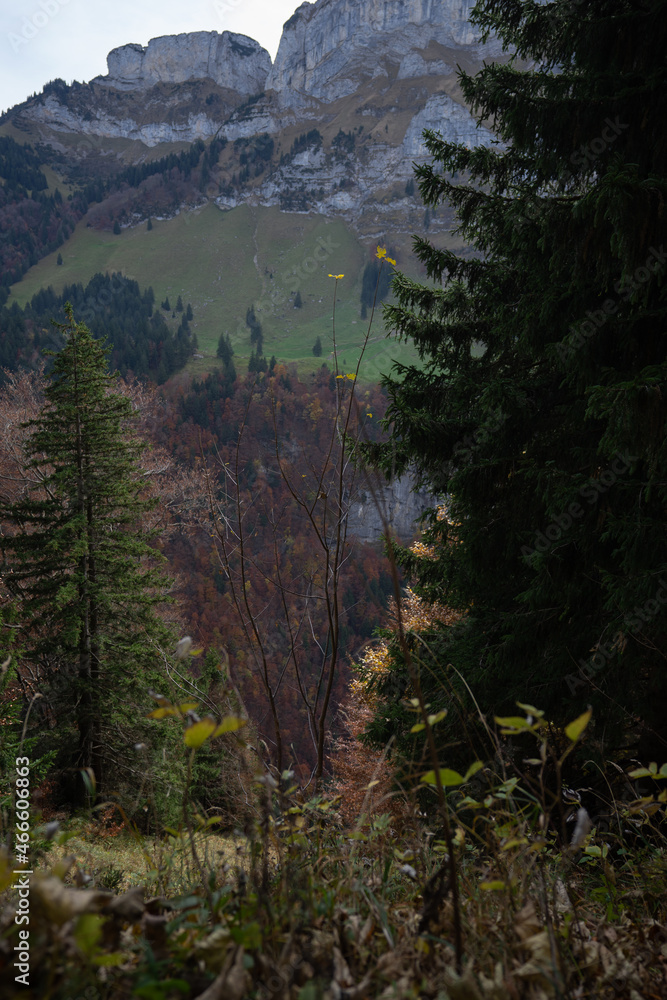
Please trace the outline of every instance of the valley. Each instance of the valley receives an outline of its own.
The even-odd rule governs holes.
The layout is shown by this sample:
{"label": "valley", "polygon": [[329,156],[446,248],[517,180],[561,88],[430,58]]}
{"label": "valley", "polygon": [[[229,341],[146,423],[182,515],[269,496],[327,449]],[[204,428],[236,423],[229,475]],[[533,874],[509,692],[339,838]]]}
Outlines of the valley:
{"label": "valley", "polygon": [[[312,347],[319,336],[324,346],[331,342],[333,283],[327,274],[345,272],[345,280],[339,283],[337,306],[337,338],[341,365],[355,368],[367,323],[360,318],[360,297],[363,269],[372,257],[341,219],[285,213],[276,208],[244,205],[226,212],[209,202],[200,208],[181,211],[171,219],[154,218],[149,232],[145,222],[122,229],[120,235],[87,227],[84,219],[64,246],[31,268],[21,282],[13,286],[7,306],[15,302],[22,308],[40,289],[50,287],[59,293],[65,284],[86,283],[97,273],[117,272],[153,288],[157,301],[182,299],[192,304],[195,320],[192,327],[197,336],[199,358],[193,358],[187,369],[197,375],[214,363],[220,333],[229,334],[237,356],[247,360],[250,354],[249,330],[246,324],[246,310],[253,304],[264,331],[264,354],[288,362],[297,362],[300,371],[313,370],[329,357],[326,349],[320,359],[313,358]],[[416,356],[408,345],[386,340],[380,310],[374,318],[374,334],[365,355],[360,376],[374,382],[394,359],[406,361]],[[301,307],[293,305],[299,291]]]}

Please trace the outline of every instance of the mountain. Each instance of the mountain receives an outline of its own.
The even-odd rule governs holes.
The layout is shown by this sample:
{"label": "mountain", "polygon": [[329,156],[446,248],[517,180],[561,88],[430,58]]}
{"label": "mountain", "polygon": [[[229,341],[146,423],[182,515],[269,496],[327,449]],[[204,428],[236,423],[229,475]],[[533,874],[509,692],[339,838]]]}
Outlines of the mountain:
{"label": "mountain", "polygon": [[[121,273],[146,289],[152,286],[157,301],[181,298],[193,305],[199,350],[198,373],[213,365],[220,332],[229,333],[240,360],[251,354],[245,315],[252,305],[263,326],[265,353],[314,368],[313,344],[331,334],[330,270],[347,273],[337,298],[340,355],[348,367],[358,355],[360,326],[373,299],[376,245],[382,242],[407,273],[421,273],[412,253],[412,234],[426,231],[438,245],[461,250],[448,208],[424,209],[413,179],[413,162],[427,160],[421,132],[426,128],[438,130],[449,140],[474,145],[492,143],[492,131],[476,124],[462,99],[455,68],[475,71],[484,60],[505,58],[494,39],[482,45],[467,20],[475,0],[321,0],[300,5],[284,27],[275,62],[255,40],[240,34],[213,31],[154,38],[144,47],[131,42],[108,53],[108,73],[87,83],[52,81],[39,93],[0,118],[0,301],[23,308],[41,289],[52,286],[56,295],[79,282],[84,292],[97,273]],[[410,345],[386,342],[378,312],[362,375],[374,379],[395,360],[412,360]],[[178,316],[164,317],[177,335]]]}
{"label": "mountain", "polygon": [[[166,331],[158,337],[147,327],[148,348],[133,358],[125,345],[137,340],[121,312],[120,276],[156,302],[193,303],[192,341],[199,353],[188,369],[199,377],[218,364],[215,355],[221,331],[230,337],[240,373],[251,353],[250,309],[262,325],[265,356],[299,363],[299,373],[314,372],[330,357],[327,341],[331,334],[331,270],[347,272],[337,297],[337,343],[343,371],[355,367],[377,271],[374,249],[381,241],[409,274],[418,268],[411,253],[412,234],[429,229],[434,242],[459,249],[448,210],[425,211],[413,181],[413,162],[426,160],[423,129],[439,130],[447,140],[475,145],[493,142],[491,130],[478,126],[463,102],[456,74],[457,66],[474,72],[484,60],[505,58],[495,40],[482,45],[468,21],[475,0],[321,0],[301,4],[285,25],[275,61],[255,40],[237,33],[209,31],[154,38],[145,47],[131,42],[108,53],[108,73],[87,83],[56,81],[0,118],[0,231],[0,304],[10,295],[9,307],[0,317],[0,334],[10,366],[35,355],[39,339],[24,345],[24,329],[48,325],[44,308],[67,293],[94,326],[104,320],[124,366],[163,379],[173,372],[167,346],[178,363],[186,337],[175,309],[163,309],[159,317]],[[410,345],[385,340],[378,313],[360,376],[373,381],[393,363],[415,358]],[[409,502],[406,482],[389,487],[385,499],[392,521],[403,518],[407,532],[417,509]],[[373,539],[379,530],[374,504],[360,501],[351,513],[354,532]],[[315,357],[314,343],[324,341],[324,355]],[[15,311],[27,305],[25,319]]]}
{"label": "mountain", "polygon": [[[225,170],[225,163],[210,176],[206,196],[225,209],[245,203],[343,216],[361,236],[374,237],[384,216],[404,230],[415,228],[414,202],[403,191],[412,176],[414,159],[424,159],[423,128],[438,128],[447,139],[472,145],[491,143],[491,131],[478,127],[462,101],[456,77],[456,66],[473,69],[486,59],[502,57],[497,41],[482,46],[467,19],[475,0],[322,0],[302,4],[285,24],[275,62],[255,40],[232,32],[199,32],[152,39],[146,47],[130,43],[108,53],[108,75],[68,87],[58,80],[3,118],[17,130],[79,159],[107,157],[110,151],[126,163],[144,160],[158,147],[220,136],[234,142],[269,134],[275,143],[259,181],[231,187],[234,170]],[[132,141],[120,154],[109,144],[116,139]],[[292,145],[302,132],[314,139],[295,150]],[[86,139],[71,148],[77,135]]]}
{"label": "mountain", "polygon": [[302,99],[308,97],[329,103],[354,92],[371,80],[385,81],[452,75],[457,57],[463,54],[476,60],[500,53],[498,44],[480,45],[469,22],[469,14],[474,5],[474,0],[349,0],[321,0],[315,4],[303,3],[284,26],[276,60],[268,79],[267,88],[274,91],[285,104],[299,107]]}

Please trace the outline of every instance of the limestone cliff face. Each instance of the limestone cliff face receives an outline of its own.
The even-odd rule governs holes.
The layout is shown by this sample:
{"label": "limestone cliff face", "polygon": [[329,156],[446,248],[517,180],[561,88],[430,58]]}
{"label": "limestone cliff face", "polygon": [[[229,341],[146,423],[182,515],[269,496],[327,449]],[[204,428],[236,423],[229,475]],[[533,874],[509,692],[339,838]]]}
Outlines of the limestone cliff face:
{"label": "limestone cliff face", "polygon": [[364,79],[397,74],[401,78],[452,72],[452,67],[435,53],[425,54],[433,40],[454,53],[463,49],[475,59],[499,53],[497,42],[482,46],[468,18],[476,0],[320,0],[315,4],[303,3],[285,24],[275,63],[268,78],[267,87],[277,92],[284,103],[291,104],[303,93],[327,102],[352,93]]}
{"label": "limestone cliff face", "polygon": [[381,538],[387,526],[391,529],[402,543],[410,542],[419,532],[417,520],[425,511],[436,506],[435,498],[423,490],[416,490],[413,477],[408,474],[387,484],[375,482],[372,490],[370,487],[358,489],[349,510],[347,527],[349,532],[364,542],[372,543]]}
{"label": "limestone cliff face", "polygon": [[[490,144],[494,137],[485,127],[478,127],[462,101],[454,67],[458,64],[475,73],[483,59],[502,58],[497,41],[482,45],[468,19],[475,0],[319,0],[302,4],[285,24],[275,64],[259,44],[245,35],[204,31],[152,39],[145,48],[132,43],[113,50],[108,57],[108,75],[86,83],[49,89],[8,114],[20,128],[37,130],[38,141],[58,143],[63,132],[85,137],[77,146],[105,152],[105,140],[123,137],[142,143],[136,157],[145,157],[145,147],[224,136],[230,143],[268,133],[275,137],[276,154],[270,163],[248,183],[232,183],[232,171],[211,177],[205,196],[228,209],[244,203],[341,216],[365,239],[372,240],[390,230],[412,232],[425,221],[422,201],[405,187],[413,175],[413,162],[429,160],[422,133],[425,128],[441,133],[446,141],[473,146]],[[289,150],[299,132],[315,134],[311,148]],[[430,224],[447,228],[446,216]]]}
{"label": "limestone cliff face", "polygon": [[244,97],[263,91],[271,66],[271,59],[268,52],[250,37],[226,31],[222,33],[201,31],[193,33],[158,37],[150,40],[146,48],[136,44],[129,44],[112,50],[107,57],[108,77],[99,77],[94,81],[122,90],[148,89],[159,83],[181,83],[198,79],[210,79],[221,87],[235,91]]}

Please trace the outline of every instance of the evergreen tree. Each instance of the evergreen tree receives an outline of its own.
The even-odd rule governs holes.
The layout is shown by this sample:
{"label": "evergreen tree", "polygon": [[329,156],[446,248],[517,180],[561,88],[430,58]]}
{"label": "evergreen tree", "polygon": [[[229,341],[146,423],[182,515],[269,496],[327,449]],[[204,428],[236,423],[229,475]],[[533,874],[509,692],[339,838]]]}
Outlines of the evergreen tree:
{"label": "evergreen tree", "polygon": [[228,365],[231,361],[234,353],[229,335],[222,333],[219,339],[217,350],[217,357],[221,359],[224,365]]}
{"label": "evergreen tree", "polygon": [[115,235],[119,235],[121,231],[120,225],[118,220],[115,220],[113,227],[113,232]]}
{"label": "evergreen tree", "polygon": [[322,354],[322,346],[321,339],[318,335],[312,349],[312,352],[315,357],[320,357]]}
{"label": "evergreen tree", "polygon": [[248,373],[259,373],[266,372],[268,367],[266,358],[260,354],[256,354],[253,350],[251,353],[248,364]]}
{"label": "evergreen tree", "polygon": [[[363,273],[361,294],[362,318],[366,317],[366,310],[372,308],[373,304],[383,301],[390,292],[391,286],[392,272],[386,267],[381,268],[378,260],[374,259],[366,265]],[[389,255],[393,255],[394,251],[390,248]]]}
{"label": "evergreen tree", "polygon": [[[667,187],[667,63],[667,2],[613,0],[587,4],[485,0],[476,6],[472,19],[535,68],[520,70],[514,62],[488,65],[474,78],[461,75],[463,94],[481,120],[491,121],[503,145],[468,149],[427,132],[427,147],[435,162],[416,171],[422,197],[431,210],[442,201],[456,207],[460,233],[474,252],[460,256],[416,238],[414,250],[436,285],[424,286],[399,275],[393,285],[399,304],[386,310],[389,327],[414,339],[424,365],[397,368],[386,380],[391,441],[370,451],[389,473],[416,468],[419,480],[447,502],[447,518],[429,520],[434,559],[403,552],[400,560],[423,594],[463,611],[460,627],[437,630],[429,641],[433,704],[446,698],[451,712],[437,732],[446,740],[459,735],[452,687],[468,700],[461,673],[483,710],[515,713],[514,700],[530,701],[563,723],[592,703],[605,747],[642,736],[645,751],[663,755],[667,689],[663,653],[667,630],[667,535],[663,521],[667,497],[667,260],[663,206]],[[407,677],[398,652],[373,731],[380,740],[399,731],[407,749],[412,721],[398,705]]]}
{"label": "evergreen tree", "polygon": [[34,422],[26,450],[32,485],[20,501],[0,506],[0,519],[13,525],[17,533],[0,537],[5,580],[20,604],[24,656],[34,663],[45,664],[54,689],[60,686],[59,729],[73,723],[77,734],[71,767],[92,768],[99,789],[113,783],[106,773],[109,761],[129,748],[118,744],[118,731],[128,724],[133,712],[141,716],[136,697],[146,689],[149,672],[157,666],[159,643],[174,640],[154,612],[166,580],[145,562],[156,557],[141,527],[141,517],[154,503],[143,499],[137,461],[141,446],[128,432],[133,413],[130,401],[112,390],[116,379],[108,370],[104,349],[84,325],[75,322],[70,304],[66,305],[65,348],[55,357],[43,411]]}
{"label": "evergreen tree", "polygon": [[247,310],[246,317],[246,323],[251,332],[250,337],[250,343],[255,348],[257,355],[263,354],[263,333],[261,324],[257,318],[255,313],[254,306],[250,306]]}

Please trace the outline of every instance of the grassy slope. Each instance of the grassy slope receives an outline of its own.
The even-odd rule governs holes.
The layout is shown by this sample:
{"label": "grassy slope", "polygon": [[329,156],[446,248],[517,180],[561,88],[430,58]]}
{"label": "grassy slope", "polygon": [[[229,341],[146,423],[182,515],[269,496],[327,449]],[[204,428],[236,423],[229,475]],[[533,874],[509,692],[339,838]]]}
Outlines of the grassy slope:
{"label": "grassy slope", "polygon": [[[355,367],[367,325],[359,316],[361,276],[369,255],[342,220],[313,215],[283,213],[277,208],[240,207],[225,213],[211,204],[166,221],[154,220],[150,233],[144,224],[124,230],[117,236],[80,225],[62,249],[63,266],[57,266],[57,252],[39,261],[13,289],[11,300],[23,305],[41,288],[52,285],[57,292],[68,282],[87,282],[96,272],[119,271],[154,289],[158,303],[168,296],[173,307],[179,294],[193,306],[200,353],[213,357],[221,331],[231,335],[239,366],[250,351],[249,331],[245,323],[246,310],[253,302],[263,327],[265,355],[298,362],[301,370],[313,369],[327,359],[331,348],[331,304],[335,285],[328,273],[345,273],[345,278],[338,283],[337,336],[341,365],[349,372]],[[361,376],[375,380],[379,372],[388,370],[394,357],[406,362],[416,354],[411,347],[386,340],[378,314]],[[314,359],[311,348],[319,335],[324,349],[322,359]],[[304,307],[295,310],[292,299],[298,288]],[[200,362],[194,366],[197,374],[210,365]]]}

